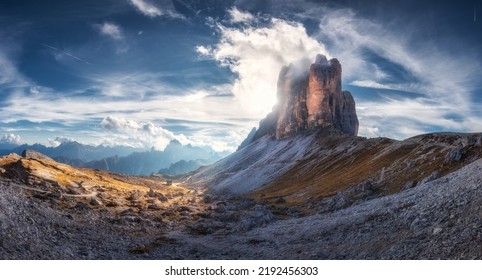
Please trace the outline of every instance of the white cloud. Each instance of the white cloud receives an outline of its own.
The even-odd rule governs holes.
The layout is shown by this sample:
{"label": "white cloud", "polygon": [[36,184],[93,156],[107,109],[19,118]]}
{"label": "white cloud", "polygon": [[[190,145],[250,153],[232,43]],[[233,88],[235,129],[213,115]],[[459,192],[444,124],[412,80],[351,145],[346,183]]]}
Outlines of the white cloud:
{"label": "white cloud", "polygon": [[172,18],[178,18],[183,19],[184,17],[175,11],[170,1],[163,1],[162,6],[166,9],[161,9],[153,4],[148,2],[149,1],[141,0],[129,0],[130,3],[142,14],[152,18],[160,16],[168,16]]}
{"label": "white cloud", "polygon": [[159,16],[163,14],[158,8],[153,5],[142,0],[129,0],[130,3],[139,11],[143,14],[150,17],[154,17]]}
{"label": "white cloud", "polygon": [[[353,11],[346,9],[341,10],[327,10],[320,21],[320,32],[318,37],[330,42],[332,55],[339,57],[343,66],[346,82],[357,80],[375,81],[378,85],[387,84],[386,75],[372,60],[366,57],[367,50],[375,53],[381,58],[399,67],[414,78],[408,86],[402,82],[396,86],[400,89],[420,93],[433,97],[442,98],[452,97],[449,93],[455,93],[470,94],[477,69],[481,70],[481,64],[470,60],[470,53],[455,57],[449,50],[445,50],[435,41],[427,41],[415,45],[413,37],[417,30],[399,30],[395,32],[384,25],[358,16]],[[462,67],[466,71],[456,71]]]}
{"label": "white cloud", "polygon": [[246,24],[252,23],[257,21],[256,17],[252,15],[252,14],[248,12],[244,12],[239,10],[235,7],[234,7],[229,10],[228,11],[230,18],[230,22],[233,23],[248,23]]}
{"label": "white cloud", "polygon": [[[354,92],[360,120],[360,134],[366,136],[381,136],[404,138],[420,133],[436,130],[469,131],[482,131],[482,122],[480,106],[473,98],[482,68],[479,55],[469,48],[464,48],[461,42],[452,42],[451,50],[446,48],[447,44],[439,42],[440,37],[431,37],[420,41],[418,25],[408,24],[397,17],[389,21],[378,22],[375,18],[363,18],[352,10],[329,7],[317,2],[302,0],[292,1],[279,1],[269,9],[274,15],[284,16],[288,10],[292,18],[297,18],[302,21],[319,22],[319,30],[312,36],[324,44],[330,55],[339,59],[343,67],[343,82],[347,84],[379,90],[376,97],[369,102],[356,98],[362,96]],[[406,96],[399,96],[395,99],[379,99],[384,94],[383,90],[393,90],[410,92],[424,98],[414,98],[412,93]],[[401,74],[388,71],[387,64],[394,66]],[[241,33],[247,28],[237,27]],[[452,115],[459,115],[455,120]],[[225,41],[218,44],[226,45]],[[427,112],[418,112],[425,109]]]}
{"label": "white cloud", "polygon": [[188,130],[193,130],[189,136],[179,133],[175,133],[149,121],[140,122],[116,116],[107,116],[99,124],[110,132],[102,136],[101,143],[110,146],[121,145],[149,149],[153,147],[158,150],[163,150],[168,143],[172,140],[177,140],[184,145],[190,144],[194,146],[209,147],[219,152],[226,151],[234,151],[249,131],[245,129],[240,129],[228,130],[223,126],[218,123],[197,123],[189,124],[189,121],[178,123],[188,128]]}
{"label": "white cloud", "polygon": [[[129,50],[129,46],[126,41],[124,33],[121,27],[118,25],[114,23],[109,22],[105,22],[102,24],[97,24],[93,26],[98,30],[98,31],[101,35],[111,40],[112,40],[113,43],[116,49],[116,53],[121,54],[125,53]],[[79,59],[75,57],[74,57],[72,58]],[[67,55],[69,55],[68,52]]]}
{"label": "white cloud", "polygon": [[383,84],[375,81],[367,80],[354,80],[356,81],[349,82],[349,84],[354,86],[370,88],[379,89],[399,90],[406,90],[410,87],[406,85],[394,84]]}
{"label": "white cloud", "polygon": [[198,126],[194,134],[188,137],[183,134],[176,134],[166,129],[151,122],[138,122],[120,117],[108,116],[101,121],[101,126],[112,132],[100,139],[102,144],[110,146],[126,146],[149,149],[153,147],[157,150],[162,150],[173,140],[177,140],[184,145],[190,144],[194,146],[210,147],[216,151],[220,152],[225,151],[234,151],[242,140],[244,134],[237,134],[234,132],[230,132],[223,137],[213,137],[213,134],[225,134],[226,130],[214,126],[203,129]]}
{"label": "white cloud", "polygon": [[203,56],[210,56],[212,51],[211,49],[212,48],[208,46],[208,47],[200,45],[198,46],[196,46],[196,52],[202,55]]}
{"label": "white cloud", "polygon": [[170,131],[155,125],[151,122],[143,122],[139,123],[135,121],[126,119],[121,117],[112,116],[108,116],[101,121],[100,125],[109,130],[118,132],[117,134],[113,134],[112,137],[120,137],[124,144],[129,146],[138,147],[149,148],[153,147],[158,150],[163,150],[169,143],[172,139],[180,139],[184,140],[186,139],[184,135],[177,136]]}
{"label": "white cloud", "polygon": [[[218,43],[212,46],[197,46],[196,50],[203,56],[209,55],[224,67],[227,67],[238,76],[233,85],[233,92],[239,101],[244,110],[257,115],[260,119],[269,112],[276,101],[276,88],[279,72],[282,66],[292,63],[298,63],[300,68],[308,70],[310,64],[318,53],[328,54],[323,45],[308,35],[302,24],[274,18],[260,25],[243,25],[243,27],[229,27],[218,23],[217,28],[221,38]],[[231,12],[231,20],[240,20],[240,12],[234,8]],[[253,15],[242,13],[244,19]]]}
{"label": "white cloud", "polygon": [[52,147],[57,147],[61,145],[63,143],[67,143],[75,141],[74,139],[66,137],[57,137],[53,139],[48,139],[49,143]]}
{"label": "white cloud", "polygon": [[[38,93],[34,95],[26,92],[15,94],[5,99],[5,106],[0,108],[0,114],[4,122],[15,122],[21,120],[29,120],[35,122],[60,122],[64,125],[76,126],[80,123],[99,123],[105,116],[112,115],[137,122],[156,122],[167,119],[185,121],[188,131],[205,130],[215,127],[223,127],[238,130],[243,129],[247,126],[251,127],[259,121],[259,117],[243,111],[231,96],[227,95],[231,90],[230,84],[209,87],[205,86],[196,88],[177,88],[159,81],[159,75],[150,73],[139,73],[130,75],[117,74],[109,76],[105,76],[98,80],[93,80],[93,86],[77,92],[67,92],[61,93],[38,87]],[[136,125],[118,124],[111,120],[111,127],[115,128],[125,126],[137,129]],[[74,137],[80,140],[84,136],[79,132]],[[94,96],[90,94],[87,95],[83,92],[92,92],[101,93]]]}
{"label": "white cloud", "polygon": [[121,27],[113,23],[106,22],[100,25],[99,26],[99,30],[101,34],[106,36],[114,40],[122,40],[124,37]]}
{"label": "white cloud", "polygon": [[102,120],[100,124],[105,128],[109,130],[133,131],[135,131],[139,130],[140,126],[140,125],[135,122],[136,121],[127,120],[123,118],[112,116],[108,116]]}
{"label": "white cloud", "polygon": [[[477,78],[475,73],[480,73],[482,69],[481,63],[473,58],[473,54],[465,53],[455,56],[436,41],[427,40],[421,43],[412,38],[418,30],[400,29],[395,30],[380,23],[357,16],[351,9],[333,10],[325,9],[320,20],[320,30],[317,37],[327,41],[332,55],[339,58],[343,66],[344,82],[356,86],[377,89],[388,89],[416,93],[423,97],[415,98],[411,96],[392,98],[384,98],[368,101],[358,101],[357,105],[367,109],[358,111],[360,119],[360,134],[367,136],[380,135],[397,138],[404,138],[434,130],[455,131],[473,131],[482,130],[482,125],[475,120],[481,121],[480,112],[474,105],[472,98]],[[400,69],[407,77],[399,76],[393,77],[384,71],[377,63],[388,63]],[[367,58],[367,52],[376,53],[382,62]],[[450,115],[460,115],[454,120]]]}
{"label": "white cloud", "polygon": [[18,135],[17,135],[10,133],[8,134],[4,134],[2,138],[0,139],[0,143],[9,144],[18,145],[22,144],[21,143],[22,138]]}
{"label": "white cloud", "polygon": [[[60,94],[37,87],[30,92],[18,93],[5,99],[6,106],[0,109],[3,121],[15,121],[25,119],[36,121],[51,121],[73,126],[83,123],[99,124],[103,116],[114,115],[118,118],[104,119],[105,129],[89,139],[106,143],[122,143],[139,147],[163,147],[169,139],[178,139],[194,145],[209,145],[218,149],[235,149],[249,131],[271,108],[275,99],[277,79],[281,66],[298,61],[311,62],[317,53],[323,53],[339,59],[342,63],[345,83],[361,87],[368,87],[381,90],[376,96],[382,96],[385,89],[406,90],[417,93],[424,98],[403,97],[363,101],[357,100],[357,108],[360,119],[360,134],[364,136],[383,136],[403,138],[429,130],[431,126],[456,131],[469,131],[482,130],[480,111],[472,105],[471,98],[473,76],[480,71],[480,63],[476,60],[469,62],[470,55],[452,56],[428,43],[416,46],[411,43],[410,34],[392,34],[390,29],[375,22],[360,18],[350,10],[314,10],[313,19],[321,21],[318,41],[309,35],[302,24],[274,18],[267,20],[251,15],[255,20],[241,20],[241,15],[231,15],[231,20],[221,24],[214,22],[220,37],[220,41],[211,46],[197,46],[196,51],[204,58],[214,59],[237,75],[234,83],[216,87],[201,86],[190,88],[178,88],[158,81],[164,78],[154,73],[113,74],[92,81],[93,85],[87,90],[101,94],[86,95],[79,92]],[[379,54],[385,60],[396,65],[417,79],[397,83],[389,73],[366,56],[366,50]],[[19,76],[13,64],[0,64],[0,79],[11,81]],[[167,119],[179,121],[186,131],[185,136],[170,133]],[[231,97],[216,98],[212,96],[233,92],[236,100]],[[451,117],[461,112],[463,116],[459,119]],[[237,11],[248,19],[250,14]],[[232,27],[229,22],[242,23]],[[116,43],[124,40],[116,40],[104,34]],[[80,132],[72,137],[79,139]]]}

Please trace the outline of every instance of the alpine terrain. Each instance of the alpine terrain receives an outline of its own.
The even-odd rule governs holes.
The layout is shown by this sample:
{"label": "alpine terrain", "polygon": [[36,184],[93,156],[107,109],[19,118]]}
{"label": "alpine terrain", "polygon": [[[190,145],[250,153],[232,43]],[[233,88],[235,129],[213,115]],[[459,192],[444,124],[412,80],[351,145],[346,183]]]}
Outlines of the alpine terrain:
{"label": "alpine terrain", "polygon": [[[342,67],[339,61],[319,54],[309,68],[300,70],[294,65],[284,66],[280,72],[277,87],[278,103],[249,135],[236,152],[208,166],[193,157],[163,167],[160,172],[172,174],[141,177],[111,173],[114,169],[100,170],[100,163],[93,169],[74,167],[61,163],[36,151],[26,150],[20,155],[13,153],[0,158],[0,257],[4,259],[482,259],[482,133],[433,133],[417,136],[401,141],[385,138],[366,138],[357,136],[359,124],[354,99],[350,92],[342,90]],[[123,168],[139,168],[137,160],[111,161]],[[149,174],[140,171],[127,174]],[[179,175],[200,166],[197,170]]]}

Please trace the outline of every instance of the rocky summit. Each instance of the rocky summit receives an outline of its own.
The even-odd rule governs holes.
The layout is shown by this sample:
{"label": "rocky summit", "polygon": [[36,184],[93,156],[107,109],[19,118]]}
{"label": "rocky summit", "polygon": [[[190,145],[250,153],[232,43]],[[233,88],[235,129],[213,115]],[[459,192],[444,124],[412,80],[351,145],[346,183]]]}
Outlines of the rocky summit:
{"label": "rocky summit", "polygon": [[349,91],[342,91],[341,83],[342,71],[341,65],[336,58],[329,60],[323,55],[319,54],[307,73],[299,74],[296,68],[292,64],[281,69],[277,86],[277,94],[278,104],[274,106],[272,111],[261,123],[253,141],[267,135],[273,136],[277,139],[283,139],[302,131],[318,128],[331,128],[347,134],[356,136],[358,132],[358,121],[353,97]]}

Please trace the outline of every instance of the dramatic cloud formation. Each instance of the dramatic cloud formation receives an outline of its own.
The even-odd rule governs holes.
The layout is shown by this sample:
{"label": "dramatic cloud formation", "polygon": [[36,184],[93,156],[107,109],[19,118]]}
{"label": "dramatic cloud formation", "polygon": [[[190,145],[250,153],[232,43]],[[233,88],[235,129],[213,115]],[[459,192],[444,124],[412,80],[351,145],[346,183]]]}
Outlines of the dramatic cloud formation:
{"label": "dramatic cloud formation", "polygon": [[196,49],[200,55],[210,57],[219,62],[221,66],[227,67],[238,76],[233,86],[233,92],[239,100],[242,106],[247,110],[257,114],[261,118],[269,112],[276,101],[276,88],[278,75],[282,66],[292,63],[300,69],[307,69],[318,53],[324,53],[328,55],[323,45],[308,35],[303,25],[299,23],[273,18],[259,25],[248,25],[249,22],[254,22],[254,16],[246,12],[239,11],[234,7],[230,12],[232,22],[244,22],[243,26],[226,26],[219,23],[216,26],[221,38],[217,44],[212,46],[198,46]]}
{"label": "dramatic cloud formation", "polygon": [[[156,75],[139,73],[135,75],[113,75],[96,81],[92,87],[79,91],[67,92],[62,95],[49,89],[40,87],[35,89],[36,94],[25,92],[14,95],[8,99],[5,107],[0,108],[0,113],[3,117],[3,121],[11,123],[27,119],[37,123],[56,123],[60,121],[65,126],[74,128],[83,125],[73,133],[76,139],[82,137],[84,143],[113,145],[116,144],[129,146],[162,149],[170,139],[177,139],[183,143],[190,143],[197,146],[212,146],[216,151],[234,150],[251,127],[259,121],[259,117],[250,115],[241,110],[230,94],[232,85],[224,84],[199,89],[177,88],[155,80]],[[96,131],[86,127],[85,123],[92,128],[101,123],[103,131]],[[178,130],[182,128],[183,132],[172,135],[169,126],[173,126]],[[96,92],[95,98],[85,93]],[[115,112],[115,116],[100,118],[98,116],[108,116]],[[179,96],[179,92],[185,93]],[[130,132],[133,136],[129,137]]]}
{"label": "dramatic cloud formation", "polygon": [[[482,65],[477,61],[473,61],[474,53],[460,53],[456,56],[449,51],[440,47],[437,41],[420,41],[413,38],[416,31],[409,28],[403,31],[395,21],[390,26],[360,17],[352,9],[336,9],[303,1],[281,2],[277,7],[283,11],[294,11],[295,18],[319,22],[319,28],[309,35],[301,23],[272,18],[267,23],[265,18],[232,8],[229,12],[231,26],[219,23],[214,25],[220,35],[220,41],[214,46],[197,46],[196,50],[203,57],[211,57],[238,75],[232,90],[243,106],[259,112],[267,113],[274,101],[279,68],[290,63],[298,63],[300,69],[306,69],[316,53],[322,53],[339,59],[343,67],[343,84],[353,86],[360,122],[360,135],[369,137],[386,136],[401,139],[420,133],[437,130],[472,131],[482,130],[482,122],[480,109],[474,107],[473,98],[477,76],[482,70]],[[374,96],[357,93],[357,88],[369,88]],[[306,7],[302,12],[296,13],[298,5]],[[394,26],[400,29],[393,33]]]}
{"label": "dramatic cloud formation", "polygon": [[[451,51],[440,48],[436,41],[415,42],[413,36],[416,32],[410,29],[394,32],[383,25],[357,16],[352,10],[344,9],[342,10],[326,10],[320,21],[320,28],[317,38],[326,41],[333,56],[338,57],[343,65],[345,83],[360,87],[401,91],[408,94],[399,93],[391,97],[391,92],[381,92],[380,95],[386,97],[373,101],[358,100],[360,121],[360,134],[367,136],[386,136],[398,138],[404,138],[432,130],[462,130],[467,131],[482,130],[482,125],[475,123],[474,119],[481,120],[472,100],[475,82],[478,78],[476,74],[482,72],[482,65],[477,61],[472,61],[473,54],[464,52],[454,56]],[[410,93],[417,93],[422,97],[414,97]],[[375,54],[377,59],[369,58]],[[452,117],[458,115],[457,119]]]}
{"label": "dramatic cloud formation", "polygon": [[157,150],[163,150],[171,140],[177,140],[184,145],[190,144],[196,146],[209,147],[218,152],[229,151],[235,150],[248,132],[247,130],[241,130],[240,132],[228,131],[225,128],[208,125],[201,129],[197,128],[195,132],[188,137],[181,133],[176,134],[166,129],[151,122],[138,122],[120,117],[112,116],[108,116],[101,121],[101,126],[110,131],[110,135],[102,137],[102,143],[109,146],[114,146],[118,145],[149,149],[153,147]]}
{"label": "dramatic cloud formation", "polygon": [[[469,25],[461,23],[467,4],[450,4],[433,7],[433,18],[426,18],[424,12],[431,6],[413,1],[402,5],[397,2],[385,1],[361,5],[356,1],[345,1],[341,4],[326,6],[317,1],[303,0],[280,1],[214,1],[128,0],[124,1],[99,1],[94,5],[79,5],[74,14],[59,14],[59,21],[52,21],[44,16],[50,7],[0,4],[6,16],[0,18],[0,131],[20,135],[25,142],[57,145],[64,141],[59,136],[71,137],[82,143],[161,148],[170,139],[186,137],[185,143],[211,146],[218,150],[233,150],[270,110],[275,101],[278,75],[282,66],[293,63],[300,73],[306,71],[318,52],[339,59],[343,67],[343,87],[353,92],[357,105],[361,136],[404,138],[429,131],[482,131],[482,119],[479,75],[482,71],[479,45],[482,38],[472,20]],[[68,9],[71,5],[59,1],[58,6]],[[406,7],[422,7],[413,12]],[[239,8],[228,8],[231,2]],[[60,21],[64,26],[56,28]],[[10,16],[19,13],[20,17]]]}

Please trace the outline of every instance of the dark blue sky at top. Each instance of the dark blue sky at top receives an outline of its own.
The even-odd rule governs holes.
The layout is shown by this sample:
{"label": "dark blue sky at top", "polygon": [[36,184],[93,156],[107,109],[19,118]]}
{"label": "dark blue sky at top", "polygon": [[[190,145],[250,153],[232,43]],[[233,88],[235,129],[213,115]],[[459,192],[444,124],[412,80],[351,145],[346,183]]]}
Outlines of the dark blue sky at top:
{"label": "dark blue sky at top", "polygon": [[[115,77],[143,75],[155,84],[162,83],[166,88],[162,92],[154,86],[152,90],[146,89],[141,98],[148,99],[157,95],[181,96],[190,90],[232,83],[238,77],[226,67],[220,67],[217,61],[210,59],[200,59],[196,46],[217,44],[220,36],[208,23],[212,19],[221,23],[228,20],[228,10],[234,7],[260,17],[273,17],[302,23],[308,33],[324,43],[329,51],[337,45],[319,32],[319,23],[316,18],[299,16],[313,7],[324,6],[337,10],[350,9],[359,17],[379,24],[393,33],[410,33],[409,44],[412,49],[423,49],[428,41],[435,50],[441,50],[452,58],[469,54],[467,61],[479,61],[482,57],[482,4],[476,1],[302,1],[288,9],[283,9],[290,1],[231,1],[200,0],[144,1],[158,7],[165,15],[150,17],[140,12],[128,0],[46,1],[14,1],[2,0],[0,4],[0,52],[4,58],[0,63],[11,63],[8,69],[15,69],[13,81],[0,83],[0,136],[11,133],[22,136],[22,142],[45,142],[57,136],[70,136],[78,140],[83,140],[82,135],[76,135],[75,131],[93,131],[84,141],[92,142],[103,133],[107,133],[99,124],[107,111],[115,115],[117,108],[103,111],[104,115],[95,115],[94,111],[90,119],[64,122],[65,118],[35,119],[23,117],[8,109],[13,96],[19,96],[19,90],[30,93],[33,88],[39,88],[38,96],[47,93],[52,100],[79,96],[92,98],[92,107],[105,99],[99,98],[102,81]],[[387,75],[382,81],[388,84],[415,84],[423,82],[423,78],[374,49],[362,49],[363,59],[377,65]],[[344,79],[344,87],[353,92],[356,99],[367,103],[389,97],[420,98],[423,92],[361,86]],[[182,119],[163,115],[154,123],[174,133],[190,136],[193,131],[206,129],[202,135],[216,137],[229,133],[207,128],[206,120]],[[115,40],[99,33],[100,26],[106,23],[113,23],[121,27],[122,39]],[[471,81],[471,100],[477,104],[482,102],[481,82]],[[223,122],[213,117],[215,126],[229,131],[229,121]],[[425,130],[446,130],[443,126],[420,123]],[[129,99],[129,95],[111,97],[116,100]],[[473,17],[480,9],[480,20]],[[453,71],[468,71],[462,67]],[[246,117],[251,123],[259,121]],[[474,112],[468,119],[482,112]],[[136,122],[144,122],[137,117]],[[65,108],[66,115],[70,108]]]}
{"label": "dark blue sky at top", "polygon": [[[5,41],[11,40],[21,46],[21,50],[13,50],[14,55],[18,57],[20,71],[41,85],[58,89],[68,89],[78,86],[82,87],[86,81],[81,77],[92,75],[100,75],[113,69],[132,71],[136,69],[174,73],[167,80],[176,84],[185,83],[184,75],[197,74],[192,82],[219,82],[229,77],[229,73],[218,68],[212,61],[196,61],[195,45],[213,43],[212,29],[205,24],[206,17],[223,18],[226,10],[235,4],[253,13],[264,13],[294,19],[288,11],[276,11],[276,1],[172,1],[176,11],[185,16],[187,21],[168,18],[157,20],[141,15],[126,1],[59,1],[2,1],[0,5],[0,20]],[[468,47],[480,50],[482,46],[482,35],[479,24],[474,24],[473,17],[476,1],[369,1],[308,1],[328,4],[337,7],[350,7],[369,18],[384,20],[403,19],[403,24],[414,27],[419,30],[418,40],[422,41],[435,37],[448,41],[459,40],[464,49],[455,44],[451,47],[455,55]],[[129,44],[129,51],[121,56],[112,51],[109,40],[94,32],[92,25],[101,23],[111,21],[122,24]],[[62,64],[53,62],[51,58],[52,50],[42,44],[50,45],[61,50],[72,48],[79,48],[77,56],[92,64],[79,63],[75,58]],[[304,24],[310,32],[310,20]],[[372,54],[373,59],[377,59],[376,54]]]}
{"label": "dark blue sky at top", "polygon": [[[192,22],[175,19],[155,20],[141,15],[126,1],[2,1],[2,25],[13,39],[21,41],[22,49],[17,55],[20,61],[19,68],[26,76],[31,77],[41,85],[61,89],[79,86],[84,87],[84,76],[100,75],[113,69],[135,71],[136,69],[177,73],[168,79],[175,83],[182,78],[184,73],[200,68],[205,68],[207,63],[196,62],[195,45],[208,41],[212,30],[203,23],[203,18],[194,17]],[[112,42],[95,32],[93,25],[107,22],[121,23],[130,49],[123,55],[118,55],[111,48]],[[90,63],[91,65],[72,59],[61,64],[53,62],[51,57],[52,49],[44,46],[44,44],[63,50],[78,48],[76,56]],[[217,75],[210,77],[195,77],[201,81],[212,78],[215,82]],[[214,74],[220,74],[215,67],[211,67]],[[143,35],[137,35],[141,30]],[[184,12],[189,16],[189,11]]]}

